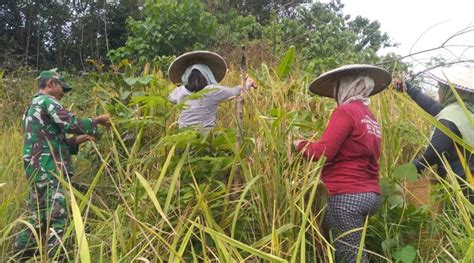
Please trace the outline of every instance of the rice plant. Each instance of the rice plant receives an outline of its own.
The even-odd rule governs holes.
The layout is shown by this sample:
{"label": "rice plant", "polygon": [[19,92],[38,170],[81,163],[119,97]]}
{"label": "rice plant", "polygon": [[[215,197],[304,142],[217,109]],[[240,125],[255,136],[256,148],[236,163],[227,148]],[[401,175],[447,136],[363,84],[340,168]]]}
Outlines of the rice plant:
{"label": "rice plant", "polygon": [[[209,134],[177,129],[176,114],[180,107],[167,103],[166,96],[172,88],[161,73],[147,68],[139,78],[117,73],[92,73],[77,80],[80,89],[64,102],[82,117],[108,112],[113,116],[113,127],[103,131],[100,139],[83,146],[75,161],[76,175],[69,181],[65,178],[60,179],[68,194],[70,220],[63,242],[69,261],[80,262],[334,262],[334,248],[321,227],[327,195],[320,180],[320,173],[324,160],[308,163],[291,149],[291,141],[301,136],[319,138],[335,102],[311,96],[306,89],[309,80],[302,72],[277,73],[263,63],[260,68],[249,73],[258,80],[259,89],[245,94],[243,132],[243,146],[239,152],[235,147],[236,122],[233,101],[223,103],[219,113],[219,126]],[[363,231],[367,249],[373,262],[471,262],[474,258],[474,234],[470,219],[473,209],[459,190],[460,186],[451,170],[443,179],[432,170],[423,175],[438,182],[432,188],[433,202],[417,206],[410,202],[409,183],[419,179],[400,165],[413,159],[426,144],[431,124],[439,126],[436,120],[427,116],[404,96],[389,89],[372,99],[371,108],[383,128],[383,150],[381,160],[381,183],[384,199],[383,206],[376,215],[368,219]],[[22,133],[19,124],[21,109],[2,110],[2,125],[0,139],[0,262],[14,261],[13,243],[18,229],[25,223],[28,182],[23,174],[21,157]],[[1,86],[35,87],[32,75],[25,74],[21,84],[7,75]],[[14,99],[4,94],[0,99],[25,108],[32,92]],[[223,84],[239,83],[239,73],[232,70]],[[243,180],[240,185],[233,185],[234,171],[239,164]],[[33,260],[40,261],[54,260],[40,252]]]}

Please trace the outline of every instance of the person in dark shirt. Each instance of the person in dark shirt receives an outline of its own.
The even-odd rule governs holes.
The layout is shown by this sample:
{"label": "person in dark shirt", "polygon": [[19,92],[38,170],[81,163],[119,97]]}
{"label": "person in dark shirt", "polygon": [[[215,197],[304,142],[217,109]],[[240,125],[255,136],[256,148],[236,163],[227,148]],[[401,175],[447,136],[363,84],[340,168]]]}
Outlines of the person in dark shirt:
{"label": "person in dark shirt", "polygon": [[[422,109],[431,115],[436,117],[439,122],[471,146],[474,146],[474,70],[462,67],[444,68],[425,73],[427,77],[430,78],[438,83],[438,88],[439,102],[424,93],[410,82],[398,79],[393,82],[398,91],[406,92]],[[429,144],[421,156],[412,162],[420,173],[429,166],[437,165],[437,171],[440,176],[445,176],[447,171],[442,157],[446,158],[452,171],[461,178],[460,182],[464,193],[472,204],[474,201],[474,197],[471,185],[465,185],[464,181],[470,180],[467,176],[469,170],[473,175],[474,171],[474,157],[471,152],[460,145],[439,129],[435,128],[430,140]],[[455,88],[468,112],[464,111],[451,88],[450,84]],[[463,163],[458,153],[458,149],[466,161]]]}
{"label": "person in dark shirt", "polygon": [[[323,96],[335,98],[338,105],[331,115],[329,122],[322,136],[318,141],[312,142],[300,140],[294,142],[295,147],[306,158],[310,160],[318,160],[324,156],[326,161],[321,174],[321,179],[324,183],[329,193],[328,205],[325,216],[325,229],[332,230],[336,240],[334,243],[337,262],[356,262],[358,251],[362,236],[362,231],[353,231],[363,227],[367,216],[374,214],[378,209],[381,202],[379,182],[379,160],[381,149],[381,133],[379,125],[368,106],[370,102],[369,97],[385,89],[391,81],[391,77],[388,72],[380,68],[368,65],[349,65],[329,71],[322,75],[310,84],[310,89],[313,93]],[[364,249],[361,261],[368,262],[368,256]]]}

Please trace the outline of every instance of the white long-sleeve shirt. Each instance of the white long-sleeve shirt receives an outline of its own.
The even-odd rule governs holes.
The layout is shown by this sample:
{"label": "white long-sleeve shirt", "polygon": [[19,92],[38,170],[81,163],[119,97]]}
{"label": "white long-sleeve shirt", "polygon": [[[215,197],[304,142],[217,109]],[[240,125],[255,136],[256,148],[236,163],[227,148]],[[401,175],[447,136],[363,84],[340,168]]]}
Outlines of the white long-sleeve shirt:
{"label": "white long-sleeve shirt", "polygon": [[202,95],[202,97],[195,99],[188,99],[186,98],[194,93],[186,89],[183,85],[176,88],[172,91],[168,97],[169,101],[175,104],[180,103],[184,101],[185,107],[180,113],[178,122],[180,128],[193,126],[207,128],[215,127],[218,104],[222,101],[232,97],[240,95],[241,89],[240,87],[230,88],[214,84],[206,86],[203,90],[210,90],[210,91]]}

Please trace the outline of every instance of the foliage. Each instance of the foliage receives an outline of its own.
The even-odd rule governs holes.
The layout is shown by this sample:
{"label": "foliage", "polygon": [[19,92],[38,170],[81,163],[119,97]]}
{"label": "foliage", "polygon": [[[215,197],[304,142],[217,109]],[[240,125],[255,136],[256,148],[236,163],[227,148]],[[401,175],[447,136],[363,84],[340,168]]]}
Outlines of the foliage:
{"label": "foliage", "polygon": [[30,103],[32,96],[37,91],[37,83],[35,80],[35,73],[19,70],[14,74],[10,74],[2,71],[3,74],[0,74],[0,84],[1,88],[0,93],[0,120],[1,118],[0,126],[5,127],[18,126],[19,124],[18,120],[21,118],[26,106]]}
{"label": "foliage", "polygon": [[299,8],[295,13],[293,17],[284,18],[279,24],[279,26],[273,25],[267,32],[269,39],[277,39],[276,42],[290,43],[300,50],[300,56],[305,58],[308,64],[308,70],[315,73],[326,71],[342,64],[349,63],[373,63],[377,61],[376,52],[379,48],[392,45],[389,41],[388,36],[380,31],[380,26],[378,22],[370,22],[367,18],[358,17],[354,20],[350,20],[350,17],[343,14],[343,5],[338,1],[326,3],[316,2],[308,8],[304,7]]}
{"label": "foliage", "polygon": [[136,20],[132,18],[128,19],[128,24],[131,34],[124,46],[110,52],[109,55],[113,61],[119,61],[123,59],[133,59],[137,60],[141,63],[150,63],[154,61],[156,57],[173,55],[182,53],[187,50],[201,48],[210,44],[214,40],[213,36],[217,26],[215,17],[211,14],[205,11],[203,6],[200,1],[194,0],[188,0],[177,3],[173,1],[164,1],[150,2],[145,5],[143,12],[144,20]]}
{"label": "foliage", "polygon": [[[104,132],[96,144],[84,144],[75,161],[76,174],[66,193],[74,195],[72,219],[65,239],[72,259],[90,256],[91,261],[133,261],[137,259],[171,261],[224,261],[265,260],[302,262],[331,260],[332,250],[326,242],[320,228],[326,196],[319,182],[320,163],[303,162],[291,149],[291,140],[303,136],[308,137],[321,134],[334,103],[330,100],[309,96],[305,79],[290,67],[290,55],[281,58],[281,72],[288,72],[283,82],[274,69],[264,66],[252,73],[259,83],[258,91],[248,93],[245,100],[243,152],[235,152],[235,120],[232,103],[224,103],[219,113],[219,126],[208,134],[176,128],[176,113],[179,107],[168,103],[166,97],[173,87],[157,69],[137,67],[124,61],[113,71],[97,71],[74,79],[75,88],[64,103],[83,116],[92,116],[106,111],[113,115],[113,128]],[[372,111],[382,123],[383,145],[381,164],[381,183],[384,199],[379,212],[370,219],[366,232],[367,249],[380,255],[371,257],[374,262],[398,261],[403,262],[462,259],[466,257],[472,233],[460,208],[466,207],[461,199],[449,197],[456,194],[454,178],[437,188],[434,198],[445,201],[446,210],[435,218],[428,206],[415,207],[407,200],[403,182],[413,173],[412,167],[398,165],[408,162],[426,142],[423,135],[429,133],[428,123],[408,104],[388,90],[372,99]],[[5,261],[13,255],[12,244],[17,227],[24,218],[24,203],[28,182],[21,175],[21,134],[17,124],[1,127],[0,150],[5,153],[0,159],[0,213],[0,260]],[[34,83],[35,73],[22,72],[4,77],[3,83]],[[29,94],[18,94],[3,100],[23,110]],[[243,185],[236,187],[231,184],[234,169],[238,163],[242,164]],[[234,71],[229,74],[225,84],[238,83],[240,75]],[[18,123],[20,117],[16,114],[11,123]],[[87,247],[79,246],[79,240],[87,242]],[[76,234],[85,232],[84,240]]]}
{"label": "foliage", "polygon": [[382,66],[394,75],[394,76],[399,77],[403,75],[408,73],[412,67],[411,63],[406,63],[402,61],[401,60],[401,56],[394,53],[388,53],[380,58],[380,62],[381,66]]}
{"label": "foliage", "polygon": [[87,60],[105,61],[107,51],[122,46],[126,40],[127,34],[124,23],[127,17],[138,17],[139,13],[138,2],[129,0],[111,1],[28,1],[15,0],[0,2],[0,66],[8,71],[16,69],[20,66],[27,66],[39,69],[51,68],[55,67],[82,70],[89,69]]}
{"label": "foliage", "polygon": [[411,163],[404,164],[399,166],[395,168],[393,174],[394,178],[395,178],[401,181],[406,180],[409,182],[413,182],[417,180],[418,174],[417,170],[414,164],[410,162]]}
{"label": "foliage", "polygon": [[276,70],[277,75],[280,79],[284,79],[289,73],[295,61],[296,54],[296,50],[294,46],[291,46],[284,55],[281,61]]}
{"label": "foliage", "polygon": [[393,45],[390,41],[389,36],[385,33],[380,33],[380,23],[377,21],[371,21],[367,18],[358,16],[354,20],[347,22],[348,29],[353,32],[357,35],[355,50],[358,51],[362,51],[367,49],[378,50],[382,48],[393,46]]}
{"label": "foliage", "polygon": [[236,11],[234,9],[228,13],[221,13],[215,14],[219,24],[216,34],[216,39],[219,43],[215,46],[225,45],[234,46],[239,46],[244,43],[252,40],[261,39],[263,34],[263,26],[256,20],[255,16],[246,16],[238,15]]}
{"label": "foliage", "polygon": [[231,56],[233,50],[239,49],[241,44],[252,45],[258,48],[254,53],[274,55],[276,62],[278,55],[293,45],[299,50],[298,55],[301,60],[298,66],[317,73],[345,63],[373,63],[379,61],[376,52],[381,48],[393,45],[387,34],[381,32],[379,23],[360,16],[353,19],[343,13],[343,5],[338,1],[324,3],[301,0],[297,1],[276,0],[254,1],[200,1],[196,0],[174,1],[165,0],[153,1],[68,1],[30,2],[16,0],[0,3],[0,66],[8,71],[24,66],[37,69],[41,69],[57,67],[63,70],[82,71],[92,70],[97,66],[109,66],[111,62],[118,64],[125,59],[138,61],[141,66],[147,63],[160,67],[164,72],[174,56],[193,49],[205,49],[221,51]]}
{"label": "foliage", "polygon": [[232,10],[236,10],[239,15],[248,16],[254,16],[257,20],[259,22],[263,24],[267,24],[271,23],[272,16],[276,14],[277,15],[282,17],[291,15],[297,7],[302,4],[312,2],[307,0],[264,0],[256,1],[234,0],[207,0],[206,3],[207,8],[217,13],[228,13]]}
{"label": "foliage", "polygon": [[[302,1],[243,1],[147,1],[142,10],[140,1],[121,1],[114,3],[87,1],[38,1],[31,5],[18,0],[0,4],[0,43],[12,45],[8,48],[2,44],[3,65],[8,69],[0,72],[0,189],[0,261],[10,261],[14,255],[13,242],[17,229],[24,221],[28,181],[22,176],[20,117],[36,89],[36,72],[16,66],[23,65],[39,68],[59,64],[91,72],[71,77],[75,90],[65,97],[63,103],[80,116],[95,116],[106,112],[113,116],[113,126],[103,132],[97,141],[84,144],[75,160],[76,173],[71,184],[63,182],[71,201],[71,221],[64,237],[72,260],[81,258],[95,262],[169,261],[273,261],[310,262],[332,262],[333,249],[320,228],[327,196],[320,181],[322,162],[307,163],[291,150],[291,140],[302,138],[319,137],[335,104],[332,100],[311,96],[307,89],[308,77],[305,72],[317,73],[345,63],[387,61],[400,58],[395,53],[379,59],[375,52],[380,48],[392,44],[377,22],[358,17],[353,20],[343,14],[343,5],[338,1],[300,5]],[[434,204],[416,206],[409,201],[406,184],[419,178],[412,165],[400,165],[413,159],[424,146],[431,125],[440,125],[437,121],[426,116],[403,96],[387,90],[372,99],[372,111],[381,124],[383,140],[380,167],[383,202],[377,214],[371,218],[365,231],[366,248],[373,253],[371,260],[377,262],[472,261],[472,227],[469,220],[470,206],[460,193],[457,178],[452,172],[444,179],[430,171],[430,177],[440,181],[433,189],[432,199],[443,204],[443,213],[436,214]],[[237,47],[247,42],[262,43],[262,52],[271,52],[279,63],[276,67],[267,61],[256,61],[258,67],[249,69],[249,73],[257,80],[259,88],[246,94],[242,151],[235,149],[236,129],[233,103],[220,105],[218,127],[209,132],[177,129],[176,116],[182,105],[169,104],[167,97],[173,86],[161,72],[175,55],[193,48]],[[231,70],[222,84],[232,86],[240,82],[239,72]],[[407,64],[385,63],[392,72],[406,72]],[[241,165],[242,185],[232,185],[236,165]],[[106,68],[105,53],[109,48],[116,63]],[[132,35],[128,39],[124,18],[130,16],[127,25]],[[45,254],[36,259],[46,261]],[[9,54],[13,54],[13,60],[7,60]]]}
{"label": "foliage", "polygon": [[414,247],[409,245],[407,246],[405,246],[402,250],[398,251],[394,254],[394,258],[397,262],[410,263],[414,261],[416,257],[416,251]]}

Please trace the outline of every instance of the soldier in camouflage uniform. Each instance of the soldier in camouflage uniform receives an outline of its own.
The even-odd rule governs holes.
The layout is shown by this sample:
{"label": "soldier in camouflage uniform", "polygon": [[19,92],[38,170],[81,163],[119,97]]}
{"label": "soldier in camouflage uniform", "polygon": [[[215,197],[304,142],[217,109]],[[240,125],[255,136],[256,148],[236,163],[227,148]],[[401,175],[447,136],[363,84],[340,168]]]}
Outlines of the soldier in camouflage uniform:
{"label": "soldier in camouflage uniform", "polygon": [[[71,155],[78,153],[79,144],[92,139],[97,132],[97,124],[109,126],[110,116],[102,115],[96,118],[79,118],[64,108],[59,101],[65,93],[72,89],[64,83],[63,78],[55,69],[41,72],[39,78],[39,91],[34,97],[23,117],[22,123],[24,131],[24,143],[23,154],[24,168],[28,179],[31,183],[28,204],[30,215],[28,220],[35,228],[36,232],[40,238],[47,242],[48,254],[54,255],[59,247],[61,238],[67,222],[68,215],[64,192],[57,177],[62,176],[70,178],[73,174]],[[18,235],[14,246],[25,257],[31,257],[36,251],[37,241],[30,229],[25,228]],[[66,139],[66,133],[77,135]]]}

